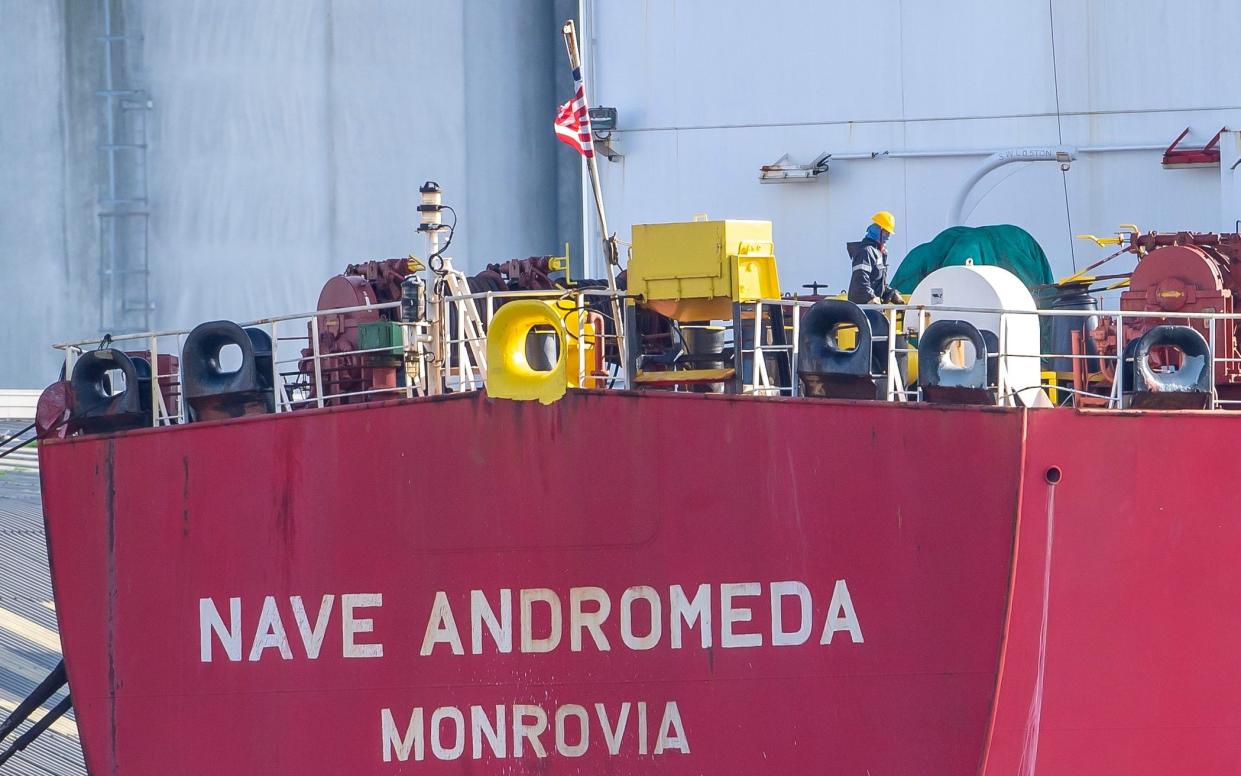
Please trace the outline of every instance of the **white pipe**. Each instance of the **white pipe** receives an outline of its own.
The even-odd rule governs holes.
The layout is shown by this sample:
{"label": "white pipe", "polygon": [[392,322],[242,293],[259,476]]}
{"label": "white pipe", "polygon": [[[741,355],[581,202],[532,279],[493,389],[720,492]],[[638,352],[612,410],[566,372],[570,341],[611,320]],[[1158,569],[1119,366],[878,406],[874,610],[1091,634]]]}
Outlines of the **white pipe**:
{"label": "white pipe", "polygon": [[1076,159],[1077,149],[1066,146],[1049,146],[1045,147],[1023,147],[1008,149],[997,152],[986,158],[961,186],[949,211],[948,218],[948,227],[962,224],[964,206],[969,194],[977,183],[991,171],[1007,164],[1022,162],[1047,161],[1059,162],[1066,164]]}
{"label": "white pipe", "polygon": [[1142,145],[1129,145],[1097,146],[1079,147],[1077,150],[1079,154],[1094,153],[1117,152],[1126,152],[1160,150],[1161,151],[1166,150],[1166,144],[1144,144]]}
{"label": "white pipe", "polygon": [[1076,148],[1066,146],[1026,147],[997,150],[967,149],[930,150],[834,154],[830,155],[830,161],[890,158],[941,158],[983,156],[988,157],[960,188],[949,212],[948,226],[960,225],[963,221],[964,205],[974,187],[989,172],[999,167],[1013,162],[1056,161],[1066,164],[1082,154],[1148,151],[1165,149],[1164,144],[1136,144],[1129,145],[1091,146]]}
{"label": "white pipe", "polygon": [[[888,158],[948,158],[955,157],[988,156],[1004,151],[1005,149],[987,148],[989,149],[940,149],[905,151],[880,151],[834,154],[830,154],[830,161],[857,160],[868,160]],[[1164,150],[1167,144],[1141,144],[1135,145],[1091,146],[1076,148],[1078,154]]]}
{"label": "white pipe", "polygon": [[973,156],[985,156],[995,153],[993,149],[955,149],[949,150],[895,151],[881,151],[862,153],[830,154],[829,162],[845,160],[861,160],[891,158],[939,158]]}

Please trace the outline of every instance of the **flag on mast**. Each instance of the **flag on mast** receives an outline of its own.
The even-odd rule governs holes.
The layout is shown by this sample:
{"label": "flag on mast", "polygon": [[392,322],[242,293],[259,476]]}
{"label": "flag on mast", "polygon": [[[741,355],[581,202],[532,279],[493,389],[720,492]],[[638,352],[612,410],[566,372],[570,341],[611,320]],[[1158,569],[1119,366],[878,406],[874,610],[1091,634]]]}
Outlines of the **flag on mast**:
{"label": "flag on mast", "polygon": [[594,150],[584,86],[581,76],[581,68],[573,68],[573,75],[575,86],[575,97],[560,107],[554,122],[554,128],[557,139],[574,148],[587,159],[593,158]]}

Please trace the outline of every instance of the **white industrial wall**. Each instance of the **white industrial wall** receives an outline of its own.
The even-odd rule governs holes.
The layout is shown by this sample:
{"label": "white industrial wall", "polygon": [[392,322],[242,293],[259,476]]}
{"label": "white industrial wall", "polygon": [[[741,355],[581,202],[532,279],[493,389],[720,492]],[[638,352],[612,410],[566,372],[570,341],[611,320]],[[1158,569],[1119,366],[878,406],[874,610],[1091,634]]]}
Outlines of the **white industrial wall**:
{"label": "white industrial wall", "polygon": [[[892,252],[895,258],[944,229],[951,199],[983,156],[839,161],[818,181],[802,184],[760,185],[757,171],[787,152],[801,163],[824,151],[839,153],[999,149],[1022,145],[1119,146],[1167,144],[1188,125],[1200,146],[1225,124],[1241,129],[1241,91],[1233,52],[1223,31],[1241,29],[1241,4],[1235,0],[889,0],[810,2],[799,0],[656,0],[625,2],[586,0],[593,102],[619,108],[618,163],[601,162],[610,226],[628,240],[630,224],[689,219],[701,211],[715,217],[771,219],[785,291],[815,279],[843,289],[850,273],[843,243],[859,238],[874,210],[891,209],[899,221]],[[1060,275],[1105,254],[1090,244],[1070,240],[1071,233],[1111,233],[1118,224],[1135,222],[1144,229],[1221,229],[1241,217],[1236,197],[1227,215],[1221,209],[1221,169],[1162,170],[1160,151],[1082,154],[1065,175],[1056,164],[1018,164],[990,174],[974,191],[966,224],[1014,223],[1036,236]]]}
{"label": "white industrial wall", "polygon": [[[397,0],[114,0],[127,31],[142,36],[135,76],[153,100],[148,127],[149,247],[153,327],[180,328],[216,318],[240,319],[313,309],[323,282],[351,262],[424,253],[416,231],[418,187],[426,179],[437,180],[462,219],[450,253],[466,269],[509,258],[562,252],[564,239],[581,239],[579,181],[574,155],[554,140],[550,120],[571,89],[559,24],[577,11],[577,0],[447,0],[423,3]],[[99,335],[99,196],[103,181],[99,100],[101,73],[98,0],[0,0],[0,186],[0,387],[33,387],[54,380],[56,360],[47,343]]]}
{"label": "white industrial wall", "polygon": [[[83,309],[90,292],[84,289],[75,249],[80,247],[80,232],[68,214],[77,199],[65,177],[65,160],[70,141],[66,128],[67,111],[63,99],[67,77],[64,54],[65,26],[59,3],[0,0],[0,169],[0,388],[30,388],[55,379],[54,361],[45,347],[52,337],[83,329],[93,317]],[[22,379],[17,375],[37,363],[41,371],[37,380]]]}
{"label": "white industrial wall", "polygon": [[[988,149],[1027,144],[1101,146],[1166,143],[1188,125],[1199,143],[1226,124],[1241,128],[1241,96],[1226,32],[1241,27],[1241,4],[1233,0],[940,0],[797,1],[793,0],[584,0],[593,99],[620,109],[619,163],[601,162],[612,226],[627,239],[631,223],[684,219],[694,215],[772,219],[786,289],[816,279],[841,287],[849,274],[842,243],[857,238],[871,211],[887,207],[899,216],[896,256],[942,229],[951,197],[981,157],[837,161],[825,178],[809,184],[759,185],[758,168],[787,152],[803,161],[821,152]],[[135,32],[143,36],[141,77],[154,102],[148,143],[153,323],[161,328],[310,308],[325,277],[352,261],[418,252],[413,210],[417,187],[426,177],[440,180],[464,219],[453,253],[469,268],[494,259],[558,251],[578,215],[569,197],[576,159],[552,138],[547,122],[566,94],[558,28],[577,0],[268,0],[123,0]],[[48,381],[57,366],[46,342],[98,333],[99,55],[96,0],[0,0],[0,262],[0,387],[32,387]],[[1068,236],[1135,221],[1144,228],[1222,228],[1220,170],[1163,171],[1156,151],[1083,155],[1064,176],[1054,164],[1015,165],[984,180],[967,223],[1017,222],[1036,235],[1062,274],[1100,252]],[[1241,185],[1230,185],[1231,218],[1241,217]]]}

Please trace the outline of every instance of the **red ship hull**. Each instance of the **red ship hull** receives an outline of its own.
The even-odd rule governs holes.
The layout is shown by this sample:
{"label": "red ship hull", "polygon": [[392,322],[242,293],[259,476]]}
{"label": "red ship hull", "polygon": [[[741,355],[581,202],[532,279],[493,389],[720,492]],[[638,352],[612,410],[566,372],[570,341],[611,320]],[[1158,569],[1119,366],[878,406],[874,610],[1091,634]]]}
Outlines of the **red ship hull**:
{"label": "red ship hull", "polygon": [[690,395],[573,392],[552,406],[461,396],[297,413],[46,443],[41,449],[44,503],[66,664],[88,767],[96,774],[247,773],[1094,774],[1235,773],[1241,746],[1241,610],[1229,604],[1241,588],[1241,526],[1230,517],[1230,461],[1241,460],[1241,418],[1203,414],[1075,413]]}

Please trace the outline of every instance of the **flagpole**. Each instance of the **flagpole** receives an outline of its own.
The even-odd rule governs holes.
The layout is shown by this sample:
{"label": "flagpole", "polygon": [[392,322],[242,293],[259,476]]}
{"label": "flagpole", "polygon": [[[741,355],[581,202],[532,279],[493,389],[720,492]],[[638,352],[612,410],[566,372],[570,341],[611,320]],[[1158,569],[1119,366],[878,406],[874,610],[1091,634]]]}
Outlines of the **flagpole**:
{"label": "flagpole", "polygon": [[[618,253],[614,236],[609,232],[597,164],[597,156],[593,151],[585,157],[600,225],[607,268],[608,289],[611,293],[611,306],[621,364],[628,364],[624,332],[624,321],[621,315],[620,303],[617,293],[616,268],[619,262]],[[570,19],[564,23],[562,31],[571,69],[578,70],[582,67],[574,22]],[[585,76],[583,72],[582,79],[583,99],[588,109],[590,103],[585,90]]]}

